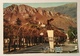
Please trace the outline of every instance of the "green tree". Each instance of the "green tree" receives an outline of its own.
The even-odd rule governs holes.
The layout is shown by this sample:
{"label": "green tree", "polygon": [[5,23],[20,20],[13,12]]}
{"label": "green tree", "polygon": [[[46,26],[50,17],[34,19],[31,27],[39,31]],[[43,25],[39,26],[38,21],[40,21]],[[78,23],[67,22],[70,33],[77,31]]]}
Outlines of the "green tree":
{"label": "green tree", "polygon": [[77,28],[73,27],[70,26],[68,32],[70,42],[71,41],[72,41],[77,38]]}

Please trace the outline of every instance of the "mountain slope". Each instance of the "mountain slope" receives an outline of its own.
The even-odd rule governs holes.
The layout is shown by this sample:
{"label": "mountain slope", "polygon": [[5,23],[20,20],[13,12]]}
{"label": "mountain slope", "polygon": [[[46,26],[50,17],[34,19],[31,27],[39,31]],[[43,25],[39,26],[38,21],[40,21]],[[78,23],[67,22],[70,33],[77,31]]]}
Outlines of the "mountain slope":
{"label": "mountain slope", "polygon": [[45,8],[45,10],[51,11],[55,12],[53,11],[59,12],[63,14],[65,14],[72,17],[73,18],[77,18],[77,3],[70,3],[68,4],[56,7],[53,7]]}
{"label": "mountain slope", "polygon": [[50,20],[51,18],[55,19],[51,22],[50,23],[50,24],[62,29],[64,29],[66,32],[70,26],[75,27],[76,27],[76,23],[72,21],[74,20],[71,19],[71,17],[65,15],[60,13],[49,11],[47,11],[41,8],[34,8],[27,5],[16,5],[14,4],[6,8],[4,8],[4,14],[3,12],[4,17],[3,15],[4,20],[8,21],[9,23],[15,25],[17,20],[20,20],[21,21],[21,25],[28,24],[35,24],[39,25],[44,24],[46,25],[47,24],[47,20]]}

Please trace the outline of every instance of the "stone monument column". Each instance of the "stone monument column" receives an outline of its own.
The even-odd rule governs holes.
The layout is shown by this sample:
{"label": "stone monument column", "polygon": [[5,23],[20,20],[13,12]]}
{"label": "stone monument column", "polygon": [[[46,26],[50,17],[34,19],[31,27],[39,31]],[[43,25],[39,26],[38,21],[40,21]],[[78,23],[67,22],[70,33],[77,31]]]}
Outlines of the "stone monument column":
{"label": "stone monument column", "polygon": [[49,42],[50,52],[54,52],[54,31],[52,30],[47,30]]}

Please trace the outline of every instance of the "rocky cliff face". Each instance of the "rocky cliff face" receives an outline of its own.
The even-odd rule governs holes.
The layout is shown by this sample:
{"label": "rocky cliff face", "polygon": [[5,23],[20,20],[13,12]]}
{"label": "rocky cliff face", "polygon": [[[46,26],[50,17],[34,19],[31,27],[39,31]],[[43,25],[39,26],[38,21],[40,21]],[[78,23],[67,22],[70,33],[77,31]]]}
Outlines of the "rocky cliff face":
{"label": "rocky cliff face", "polygon": [[6,8],[4,8],[3,17],[3,18],[9,22],[11,24],[16,24],[16,21],[19,17],[19,20],[21,20],[22,25],[26,23],[29,23],[34,24],[32,23],[37,24],[41,24],[42,23],[47,24],[47,20],[51,19],[51,18],[55,19],[49,24],[51,24],[59,28],[63,29],[67,31],[69,26],[71,26],[76,27],[76,23],[73,22],[70,17],[59,13],[50,11],[46,11],[41,8],[34,8],[27,5],[16,5],[14,4]]}

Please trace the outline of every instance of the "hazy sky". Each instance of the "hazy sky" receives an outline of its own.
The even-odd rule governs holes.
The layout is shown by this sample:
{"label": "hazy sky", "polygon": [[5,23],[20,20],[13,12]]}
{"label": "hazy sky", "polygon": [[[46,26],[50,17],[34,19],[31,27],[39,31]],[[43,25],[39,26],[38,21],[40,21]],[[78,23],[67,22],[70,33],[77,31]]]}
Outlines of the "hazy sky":
{"label": "hazy sky", "polygon": [[55,2],[51,3],[4,3],[3,6],[5,8],[13,4],[17,4],[18,5],[23,4],[31,6],[36,8],[39,7],[53,7],[62,5],[70,3],[73,3],[71,2]]}

